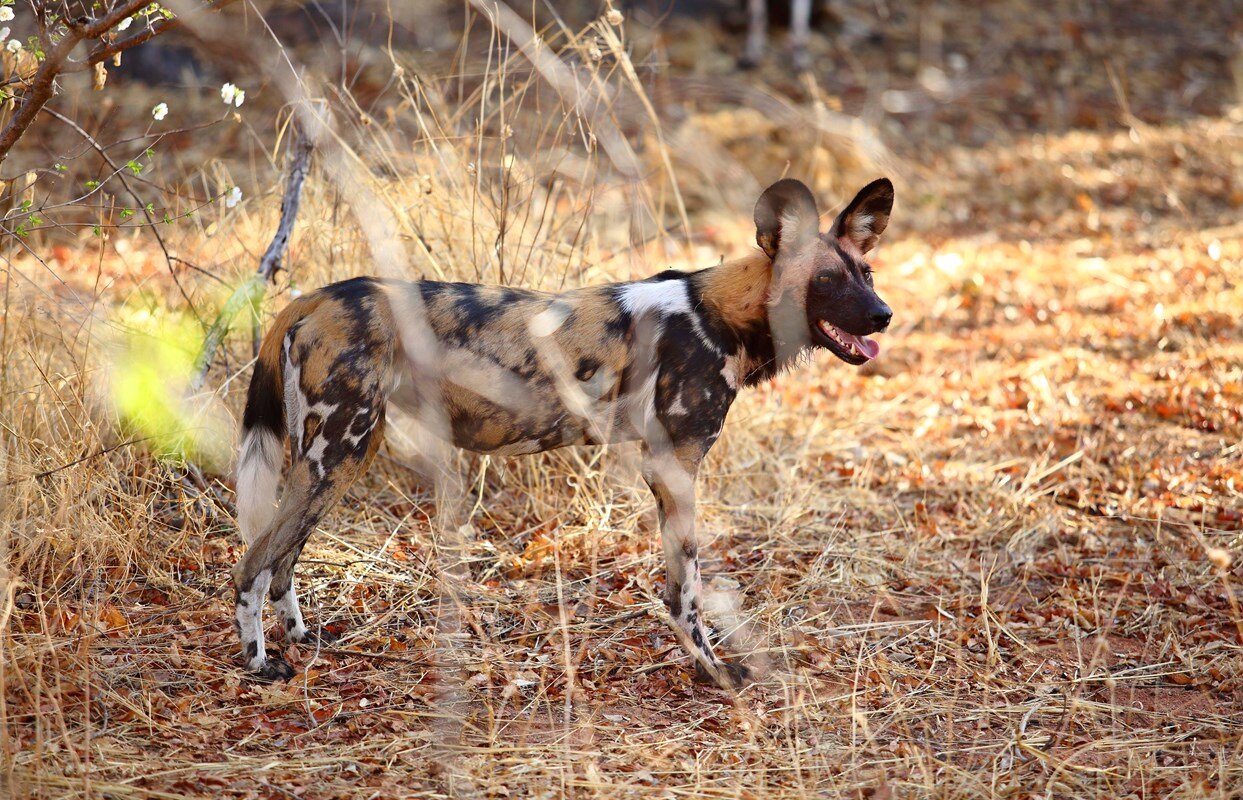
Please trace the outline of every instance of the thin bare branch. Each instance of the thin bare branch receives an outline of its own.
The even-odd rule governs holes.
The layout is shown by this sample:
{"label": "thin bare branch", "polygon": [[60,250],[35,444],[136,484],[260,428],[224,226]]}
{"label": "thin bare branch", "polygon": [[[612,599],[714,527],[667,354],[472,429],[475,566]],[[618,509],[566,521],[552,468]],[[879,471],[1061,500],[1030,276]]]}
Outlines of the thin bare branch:
{"label": "thin bare branch", "polygon": [[209,329],[198,357],[191,389],[196,391],[201,390],[216,353],[228,332],[237,313],[263,296],[266,286],[280,269],[291,238],[301,200],[301,194],[310,166],[314,143],[298,124],[294,123],[294,140],[290,149],[288,170],[280,220],[276,233],[261,260],[256,273],[234,291],[224,305]]}

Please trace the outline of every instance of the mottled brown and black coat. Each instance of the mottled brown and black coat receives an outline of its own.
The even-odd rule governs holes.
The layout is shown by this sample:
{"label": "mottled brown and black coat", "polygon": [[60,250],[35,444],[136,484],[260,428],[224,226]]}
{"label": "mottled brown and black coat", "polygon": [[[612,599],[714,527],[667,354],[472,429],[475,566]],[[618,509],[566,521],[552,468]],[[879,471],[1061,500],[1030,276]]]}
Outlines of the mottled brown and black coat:
{"label": "mottled brown and black coat", "polygon": [[[666,601],[679,635],[701,672],[725,686],[741,683],[746,669],[715,655],[701,613],[701,585],[694,528],[694,480],[700,461],[717,439],[739,389],[769,379],[809,347],[825,347],[850,364],[863,363],[876,355],[876,344],[865,336],[887,327],[891,313],[872,288],[871,273],[863,259],[887,224],[893,196],[891,183],[882,179],[864,188],[822,235],[814,199],[803,184],[787,179],[769,187],[756,206],[758,253],[698,272],[665,271],[645,280],[586,288],[558,294],[472,284],[356,278],[325,287],[286,306],[265,337],[249,388],[238,469],[239,525],[250,548],[234,570],[237,624],[248,669],[266,678],[289,677],[291,667],[265,652],[261,609],[269,596],[291,641],[312,637],[301,617],[291,578],[302,547],[324,514],[365,469],[382,441],[387,407],[396,405],[452,445],[482,453],[517,456],[567,446],[639,441],[643,451],[643,475],[656,500],[667,566]],[[287,439],[291,455],[283,492],[277,492]]]}

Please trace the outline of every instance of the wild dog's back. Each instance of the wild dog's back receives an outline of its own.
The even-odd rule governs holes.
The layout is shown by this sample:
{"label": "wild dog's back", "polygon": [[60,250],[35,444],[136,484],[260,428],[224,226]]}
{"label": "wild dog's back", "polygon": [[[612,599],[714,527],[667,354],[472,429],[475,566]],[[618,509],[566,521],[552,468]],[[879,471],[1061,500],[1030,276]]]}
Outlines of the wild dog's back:
{"label": "wild dog's back", "polygon": [[[439,398],[451,426],[452,444],[478,452],[513,454],[537,452],[568,445],[619,440],[614,405],[622,391],[629,355],[631,320],[614,299],[609,285],[556,294],[504,287],[423,281],[398,287],[396,291],[418,291],[429,328],[439,345]],[[420,396],[414,370],[417,359],[399,358],[400,385],[391,399],[402,408],[416,412],[428,398]]]}

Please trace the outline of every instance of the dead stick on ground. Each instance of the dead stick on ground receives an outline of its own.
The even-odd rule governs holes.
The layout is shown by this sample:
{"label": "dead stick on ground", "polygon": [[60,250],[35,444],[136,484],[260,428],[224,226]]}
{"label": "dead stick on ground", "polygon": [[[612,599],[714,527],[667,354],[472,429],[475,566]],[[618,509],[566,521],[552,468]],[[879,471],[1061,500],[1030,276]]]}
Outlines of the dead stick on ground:
{"label": "dead stick on ground", "polygon": [[300,127],[296,125],[285,191],[282,201],[281,216],[275,236],[261,259],[256,274],[237,288],[226,302],[208,331],[196,363],[195,375],[190,389],[195,393],[202,388],[216,352],[228,331],[234,318],[239,311],[261,297],[281,266],[290,241],[300,203],[301,194],[309,168],[314,144]]}

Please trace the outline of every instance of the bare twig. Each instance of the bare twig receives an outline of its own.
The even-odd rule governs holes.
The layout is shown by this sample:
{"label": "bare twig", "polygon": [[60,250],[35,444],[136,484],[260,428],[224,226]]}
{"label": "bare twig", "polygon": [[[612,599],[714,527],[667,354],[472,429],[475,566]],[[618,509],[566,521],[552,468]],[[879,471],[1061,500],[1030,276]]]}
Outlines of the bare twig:
{"label": "bare twig", "polygon": [[259,262],[258,274],[265,282],[273,280],[277,272],[281,269],[284,256],[287,251],[301,200],[302,189],[309,169],[314,144],[302,128],[294,123],[294,137],[285,192],[282,199],[281,216],[275,236]]}
{"label": "bare twig", "polygon": [[100,36],[146,5],[142,0],[125,0],[104,16],[93,20],[78,20],[68,22],[66,35],[56,45],[50,48],[31,81],[29,88],[22,96],[20,108],[0,134],[0,163],[33,122],[39,112],[55,93],[55,80],[64,69],[71,53],[82,40]]}
{"label": "bare twig", "polygon": [[266,287],[280,269],[291,238],[301,200],[301,194],[310,165],[314,144],[302,128],[294,123],[294,141],[291,149],[287,181],[282,201],[280,222],[272,241],[261,259],[256,273],[234,291],[217,316],[208,331],[196,363],[195,376],[191,385],[192,392],[201,389],[215,354],[231,326],[232,320],[240,310],[262,296]]}

